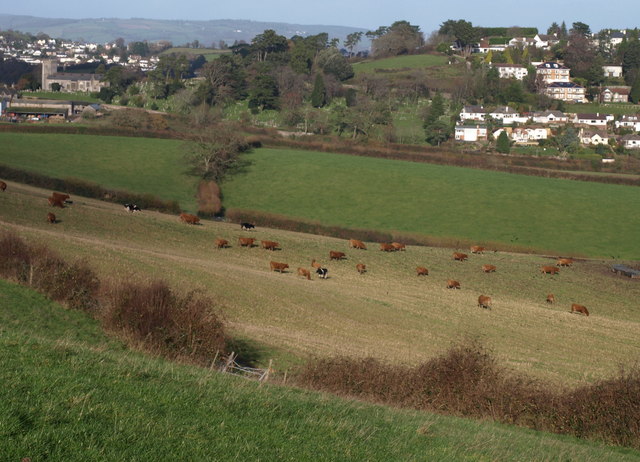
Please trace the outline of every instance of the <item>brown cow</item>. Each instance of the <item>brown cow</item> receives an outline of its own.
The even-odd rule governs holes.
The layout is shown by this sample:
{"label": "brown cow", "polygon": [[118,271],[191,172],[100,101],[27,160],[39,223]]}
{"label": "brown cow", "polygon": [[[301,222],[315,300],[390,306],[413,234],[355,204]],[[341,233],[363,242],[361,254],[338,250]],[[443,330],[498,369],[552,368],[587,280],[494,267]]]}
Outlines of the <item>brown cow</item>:
{"label": "brown cow", "polygon": [[310,273],[310,271],[304,268],[299,267],[298,269],[297,267],[297,274],[300,276],[306,277],[307,280],[311,280]]}
{"label": "brown cow", "polygon": [[571,307],[571,313],[573,313],[584,314],[585,316],[589,316],[589,312],[587,308],[585,306],[573,303]]}
{"label": "brown cow", "polygon": [[255,239],[253,238],[239,237],[238,242],[238,244],[242,247],[249,247],[249,248],[253,247],[253,246]]}
{"label": "brown cow", "polygon": [[454,252],[453,255],[453,259],[457,261],[464,261],[468,259],[468,255],[464,253],[456,252]]}
{"label": "brown cow", "polygon": [[383,251],[388,252],[392,252],[396,250],[393,246],[393,245],[386,243],[381,243],[380,246],[380,250]]}
{"label": "brown cow", "polygon": [[48,223],[53,224],[55,224],[57,221],[55,214],[54,214],[50,212],[47,215],[47,219]]}
{"label": "brown cow", "polygon": [[340,260],[346,257],[346,254],[342,252],[336,251],[329,251],[330,260]]}
{"label": "brown cow", "polygon": [[179,217],[182,222],[187,224],[191,224],[194,225],[199,224],[200,220],[200,218],[195,215],[186,213],[180,213]]}
{"label": "brown cow", "polygon": [[495,272],[497,268],[495,267],[497,266],[489,264],[486,264],[482,265],[482,271],[486,273],[488,273]]}
{"label": "brown cow", "polygon": [[475,245],[470,247],[470,252],[476,254],[483,254],[486,249],[482,246]]}
{"label": "brown cow", "polygon": [[560,269],[554,266],[542,266],[541,269],[541,273],[544,274],[558,274]]}
{"label": "brown cow", "polygon": [[223,248],[225,248],[229,246],[229,242],[226,240],[221,238],[217,238],[216,240],[215,238],[214,244],[218,249]]}
{"label": "brown cow", "polygon": [[0,181],[0,189],[3,193],[6,190],[7,186],[7,185],[4,181]]}
{"label": "brown cow", "polygon": [[363,274],[366,272],[366,265],[361,263],[360,263],[356,265],[356,270],[357,268],[358,273]]}
{"label": "brown cow", "polygon": [[573,263],[573,259],[569,258],[559,258],[556,263],[556,266],[564,266],[568,267],[572,265]]}
{"label": "brown cow", "polygon": [[62,208],[66,207],[64,205],[64,200],[63,200],[59,198],[49,197],[47,198],[49,206]]}
{"label": "brown cow", "polygon": [[311,262],[311,266],[314,268],[319,269],[323,266],[314,259]]}
{"label": "brown cow", "polygon": [[274,251],[279,248],[279,243],[274,241],[263,240],[261,243],[262,247],[267,250],[271,250]]}
{"label": "brown cow", "polygon": [[54,200],[61,200],[62,202],[66,201],[70,199],[70,196],[67,194],[53,192],[51,196]]}
{"label": "brown cow", "polygon": [[271,271],[277,271],[283,273],[284,273],[287,268],[289,268],[289,265],[285,263],[282,263],[271,261],[270,264]]}
{"label": "brown cow", "polygon": [[367,249],[365,244],[361,241],[356,239],[350,239],[349,242],[349,247],[358,249],[365,250]]}
{"label": "brown cow", "polygon": [[391,243],[395,251],[405,251],[406,249],[406,245],[402,243],[394,242]]}
{"label": "brown cow", "polygon": [[460,289],[460,284],[458,281],[454,280],[447,280],[447,285],[446,287],[450,289]]}
{"label": "brown cow", "polygon": [[478,306],[484,308],[491,309],[491,297],[483,295],[480,295],[478,299]]}
{"label": "brown cow", "polygon": [[546,301],[548,304],[552,304],[555,303],[555,298],[554,294],[551,293],[547,295]]}
{"label": "brown cow", "polygon": [[425,275],[423,276],[428,276],[429,272],[427,268],[420,266],[419,266],[416,268],[417,276]]}

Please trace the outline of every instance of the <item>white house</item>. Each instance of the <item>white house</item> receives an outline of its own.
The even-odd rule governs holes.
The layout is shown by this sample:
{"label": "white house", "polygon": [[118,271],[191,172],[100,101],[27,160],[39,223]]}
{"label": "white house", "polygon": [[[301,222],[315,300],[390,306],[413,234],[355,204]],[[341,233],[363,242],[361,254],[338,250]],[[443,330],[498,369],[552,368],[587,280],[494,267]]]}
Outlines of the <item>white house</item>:
{"label": "white house", "polygon": [[542,92],[550,98],[570,102],[579,103],[583,103],[587,102],[586,97],[586,89],[583,87],[573,82],[567,81],[565,82],[552,82],[544,88]]}
{"label": "white house", "polygon": [[544,62],[537,66],[536,71],[536,76],[540,78],[544,83],[563,82],[570,82],[570,69],[562,64],[555,62]]}
{"label": "white house", "polygon": [[561,111],[547,110],[542,112],[534,112],[532,116],[532,121],[536,123],[547,124],[553,124],[568,123],[568,116]]}
{"label": "white house", "polygon": [[462,110],[459,115],[461,120],[464,121],[469,120],[484,121],[486,117],[486,111],[483,106],[475,106],[464,106]]}
{"label": "white house", "polygon": [[548,35],[546,34],[538,34],[533,38],[536,48],[546,49],[550,49],[555,44],[559,43],[559,39],[557,38],[557,34]]}
{"label": "white house", "polygon": [[458,141],[473,142],[481,140],[487,140],[487,129],[486,125],[482,124],[473,124],[467,123],[465,124],[460,124],[456,125],[455,130],[455,140]]}
{"label": "white house", "polygon": [[622,66],[612,65],[606,65],[602,66],[603,71],[603,75],[608,78],[618,78],[622,77],[623,73]]}
{"label": "white house", "polygon": [[514,78],[519,80],[523,80],[528,74],[528,69],[522,65],[514,64],[497,63],[491,65],[498,70],[499,76],[501,78]]}
{"label": "white house", "polygon": [[594,130],[588,130],[582,129],[579,134],[579,138],[581,143],[587,145],[599,145],[597,144],[607,145],[609,141],[610,135],[606,131]]}
{"label": "white house", "polygon": [[637,132],[640,131],[640,115],[623,115],[620,120],[614,122],[617,129],[621,127],[626,128],[630,128]]}
{"label": "white house", "polygon": [[539,140],[543,140],[548,138],[550,133],[550,129],[546,128],[538,127],[517,127],[513,128],[511,133],[510,138],[515,144],[537,144]]}
{"label": "white house", "polygon": [[500,106],[493,110],[489,114],[493,119],[502,121],[503,125],[510,125],[514,123],[523,123],[527,122],[529,118],[521,115],[514,109],[508,106]]}
{"label": "white house", "polygon": [[601,92],[600,97],[601,102],[607,102],[605,103],[615,102],[628,102],[631,90],[631,86],[609,86],[604,88]]}
{"label": "white house", "polygon": [[614,116],[609,114],[591,113],[579,113],[574,115],[573,124],[579,124],[592,126],[602,128],[606,128],[607,122],[614,120]]}
{"label": "white house", "polygon": [[624,147],[628,149],[639,149],[640,147],[640,136],[635,134],[629,134],[631,135],[626,135],[621,138]]}

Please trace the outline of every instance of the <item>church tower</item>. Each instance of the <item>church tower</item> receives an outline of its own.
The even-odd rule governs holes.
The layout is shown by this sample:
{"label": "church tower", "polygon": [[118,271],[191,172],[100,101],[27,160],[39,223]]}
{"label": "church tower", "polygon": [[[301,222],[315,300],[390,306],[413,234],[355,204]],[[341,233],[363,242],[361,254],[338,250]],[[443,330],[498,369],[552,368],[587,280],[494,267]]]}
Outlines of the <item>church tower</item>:
{"label": "church tower", "polygon": [[56,73],[57,73],[57,59],[44,59],[42,62],[42,90],[47,91],[51,90],[49,82],[49,77]]}

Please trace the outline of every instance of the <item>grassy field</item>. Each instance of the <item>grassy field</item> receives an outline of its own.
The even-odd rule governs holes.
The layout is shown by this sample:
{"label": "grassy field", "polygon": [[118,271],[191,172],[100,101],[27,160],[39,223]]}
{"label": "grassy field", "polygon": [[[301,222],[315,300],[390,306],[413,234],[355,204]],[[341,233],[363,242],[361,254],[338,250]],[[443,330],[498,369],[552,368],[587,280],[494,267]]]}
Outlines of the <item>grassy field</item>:
{"label": "grassy field", "polygon": [[39,91],[37,92],[29,92],[24,94],[23,96],[30,97],[34,97],[46,99],[58,100],[62,100],[67,101],[67,100],[88,102],[93,103],[103,103],[99,98],[92,97],[91,94],[83,92],[70,93],[64,92],[51,92]]}
{"label": "grassy field", "polygon": [[635,114],[640,113],[640,106],[631,103],[623,104],[619,104],[613,103],[609,104],[589,103],[584,104],[565,104],[565,112],[570,113],[604,113],[616,115],[629,114]]}
{"label": "grassy field", "polygon": [[0,280],[0,378],[3,384],[0,391],[0,460],[56,460],[75,461],[98,460],[295,460],[299,461],[350,460],[428,460],[505,461],[523,459],[534,461],[570,460],[587,462],[640,460],[640,452],[495,424],[385,408],[279,386],[260,386],[256,383],[206,370],[173,364],[125,350],[121,344],[105,337],[97,324],[82,313],[69,311],[24,288]]}
{"label": "grassy field", "polygon": [[447,64],[449,57],[441,55],[415,55],[399,56],[388,58],[360,62],[353,65],[353,69],[356,74],[374,72],[379,69],[385,70],[417,69],[426,67],[441,66]]}
{"label": "grassy field", "polygon": [[231,54],[230,50],[223,50],[207,48],[200,48],[174,47],[163,51],[160,55],[171,54],[184,54],[196,56],[203,55],[205,59],[209,62],[214,60],[218,58],[224,54]]}
{"label": "grassy field", "polygon": [[0,155],[0,163],[13,167],[33,171],[60,178],[79,178],[97,183],[108,188],[121,189],[141,193],[149,193],[168,200],[177,200],[185,210],[195,211],[195,191],[196,179],[186,174],[187,167],[183,159],[183,145],[182,141],[124,137],[107,137],[87,135],[64,135],[1,133],[0,141],[5,147]]}
{"label": "grassy field", "polygon": [[[254,232],[242,232],[237,224],[206,222],[201,226],[182,225],[176,217],[146,211],[131,216],[119,205],[75,197],[73,206],[55,212],[60,221],[55,227],[46,223],[46,197],[50,192],[10,183],[6,192],[1,195],[0,229],[13,229],[32,242],[44,242],[70,258],[86,258],[103,278],[132,279],[163,278],[182,290],[196,289],[212,297],[221,308],[233,334],[256,343],[256,361],[264,365],[271,357],[280,372],[310,355],[374,356],[386,361],[415,364],[446,351],[452,344],[467,338],[479,339],[506,367],[558,384],[588,383],[613,374],[620,364],[628,364],[640,358],[640,312],[636,309],[640,293],[639,282],[614,275],[605,261],[582,261],[554,276],[541,275],[540,265],[554,263],[549,258],[500,252],[471,256],[470,262],[453,262],[450,249],[409,246],[406,252],[380,253],[373,242],[366,251],[349,250],[345,240],[260,228]],[[308,281],[295,275],[296,267],[308,267],[313,257],[329,268],[329,279]],[[259,248],[239,248],[236,243],[239,235],[279,241],[282,250],[273,253]],[[585,304],[592,313],[588,318],[568,313],[571,303]],[[269,272],[269,260],[289,263],[291,271],[284,274]],[[492,295],[494,308],[490,311],[477,308],[478,294]],[[347,261],[330,262],[328,258],[329,249],[347,252]],[[213,242],[218,236],[230,240],[232,248],[215,251]],[[461,281],[462,289],[454,292],[445,288],[447,278]],[[485,275],[479,267],[486,262],[498,266],[498,272]],[[415,269],[417,265],[429,267],[430,276],[417,279]],[[544,300],[549,292],[556,294],[557,305],[547,305]],[[361,276],[354,268],[360,262],[367,264],[368,272]]]}
{"label": "grassy field", "polygon": [[522,176],[497,172],[303,151],[263,149],[249,156],[253,163],[246,174],[236,176],[223,184],[225,207],[252,209],[317,221],[329,225],[404,232],[454,238],[508,243],[555,252],[640,260],[640,242],[631,238],[640,226],[640,206],[637,188],[631,187]]}

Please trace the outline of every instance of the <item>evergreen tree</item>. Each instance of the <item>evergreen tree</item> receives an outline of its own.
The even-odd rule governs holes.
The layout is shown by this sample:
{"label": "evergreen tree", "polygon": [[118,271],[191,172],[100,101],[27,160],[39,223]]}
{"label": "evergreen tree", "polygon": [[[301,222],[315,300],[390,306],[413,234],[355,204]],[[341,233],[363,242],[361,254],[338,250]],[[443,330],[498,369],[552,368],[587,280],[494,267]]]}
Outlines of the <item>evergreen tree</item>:
{"label": "evergreen tree", "polygon": [[510,151],[510,141],[506,131],[503,130],[498,137],[496,143],[496,150],[501,153],[508,154]]}
{"label": "evergreen tree", "polygon": [[640,102],[640,77],[637,77],[630,91],[630,96],[629,96],[631,101],[636,104]]}
{"label": "evergreen tree", "polygon": [[317,73],[314,83],[314,87],[311,96],[311,102],[312,106],[317,108],[324,107],[327,102],[326,88],[325,87],[324,80],[321,73]]}

